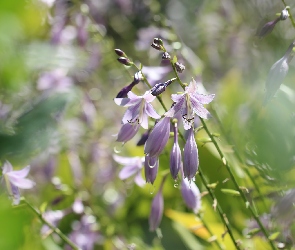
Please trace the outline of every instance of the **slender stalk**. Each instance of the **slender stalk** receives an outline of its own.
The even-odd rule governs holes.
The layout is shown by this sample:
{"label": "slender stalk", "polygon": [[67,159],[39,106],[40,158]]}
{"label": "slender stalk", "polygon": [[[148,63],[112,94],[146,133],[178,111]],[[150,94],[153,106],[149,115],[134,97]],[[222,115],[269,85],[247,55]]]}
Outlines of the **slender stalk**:
{"label": "slender stalk", "polygon": [[267,231],[261,222],[258,216],[255,212],[252,206],[249,202],[246,196],[243,191],[244,190],[241,190],[235,178],[230,166],[224,156],[224,155],[221,150],[214,137],[208,128],[206,123],[205,123],[204,119],[200,118],[200,119],[205,130],[208,135],[212,141],[216,149],[230,176],[230,177],[234,184],[237,190],[239,191],[240,195],[245,203],[245,204],[249,204],[248,209],[249,209],[251,214],[254,218],[258,224],[261,229],[261,230],[264,235],[268,240],[269,244],[270,244],[271,248],[275,250],[276,248],[273,242],[269,239],[269,235]]}
{"label": "slender stalk", "polygon": [[[217,210],[221,218],[227,229],[228,234],[229,232],[230,237],[236,248],[237,249],[241,249],[240,246],[234,236],[230,225],[227,219],[226,218],[225,214],[222,209],[218,202],[217,202],[216,207]],[[209,193],[213,201],[217,201],[217,200],[216,196],[215,196],[214,192],[212,192],[211,188],[208,187],[208,183],[205,178],[202,172],[202,170],[200,166],[198,170],[201,180]]]}
{"label": "slender stalk", "polygon": [[[288,9],[289,17],[291,21],[293,27],[295,28],[295,22],[293,17],[290,11],[290,9]],[[282,0],[283,5],[284,3],[285,9],[287,7],[287,3],[286,5],[285,0]]]}
{"label": "slender stalk", "polygon": [[81,250],[81,248],[80,248],[74,243],[64,234],[63,234],[59,228],[57,228],[47,221],[44,218],[41,213],[30,204],[27,200],[23,199],[24,202],[39,219],[45,224],[55,233],[66,243],[70,246],[75,250]]}

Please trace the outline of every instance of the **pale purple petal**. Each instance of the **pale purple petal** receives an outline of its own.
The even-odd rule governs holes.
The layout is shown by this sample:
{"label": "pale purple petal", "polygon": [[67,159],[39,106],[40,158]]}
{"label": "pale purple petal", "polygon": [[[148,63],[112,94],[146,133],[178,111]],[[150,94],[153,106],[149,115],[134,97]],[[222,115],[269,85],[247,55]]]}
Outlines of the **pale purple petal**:
{"label": "pale purple petal", "polygon": [[138,157],[124,157],[117,155],[113,155],[114,160],[118,163],[122,165],[127,165],[134,164],[136,162],[142,162],[142,158]]}
{"label": "pale purple petal", "polygon": [[126,111],[122,119],[122,122],[123,124],[135,122],[135,121],[138,117],[140,112],[140,110],[139,110],[141,105],[140,105],[141,103],[139,102],[134,105],[129,107]]}
{"label": "pale purple petal", "polygon": [[201,103],[200,103],[195,99],[191,95],[190,99],[193,111],[200,117],[206,119],[210,118],[211,115],[210,115],[209,111],[204,108]]}
{"label": "pale purple petal", "polygon": [[181,167],[182,162],[181,155],[181,151],[179,146],[178,143],[174,143],[170,156],[170,171],[173,178],[174,179],[178,178],[177,177],[177,175]]}
{"label": "pale purple petal", "polygon": [[192,95],[194,99],[196,99],[199,103],[204,104],[208,104],[214,99],[215,95],[216,94],[204,95],[195,93],[195,94]]}
{"label": "pale purple petal", "polygon": [[201,197],[199,189],[193,181],[189,182],[187,179],[183,179],[182,183],[181,184],[181,190],[182,196],[188,208],[192,209],[195,213],[197,213],[201,206]]}
{"label": "pale purple petal", "polygon": [[162,189],[160,189],[156,196],[154,198],[152,202],[151,211],[149,219],[149,225],[150,231],[155,231],[159,226],[162,219],[164,207],[164,202],[162,193]]}
{"label": "pale purple petal", "polygon": [[126,165],[119,173],[119,178],[122,180],[126,179],[132,176],[133,175],[135,175],[139,170],[138,166],[136,165]]}
{"label": "pale purple petal", "polygon": [[6,174],[10,179],[11,177],[16,179],[21,178],[25,178],[28,174],[30,170],[30,166],[26,166],[26,167],[20,170],[12,171],[11,171]]}
{"label": "pale purple petal", "polygon": [[134,180],[135,183],[140,187],[144,186],[146,183],[143,178],[141,174],[141,172],[138,172],[135,177]]}
{"label": "pale purple petal", "polygon": [[21,178],[9,177],[9,181],[14,185],[19,188],[24,189],[29,189],[33,187],[34,187],[35,184],[36,183],[30,180],[25,178]]}
{"label": "pale purple petal", "polygon": [[147,103],[145,108],[147,109],[145,110],[147,115],[155,119],[160,119],[161,116],[157,114],[157,113],[154,109],[151,104]]}
{"label": "pale purple petal", "polygon": [[146,156],[145,159],[144,167],[145,171],[145,178],[147,183],[151,183],[153,184],[156,178],[158,172],[159,160],[157,156],[156,157],[152,157]]}
{"label": "pale purple petal", "polygon": [[172,117],[176,114],[181,110],[182,110],[185,100],[185,95],[182,95],[181,98],[179,98],[178,102],[175,103],[170,110],[167,111],[164,115],[167,117]]}
{"label": "pale purple petal", "polygon": [[12,184],[10,184],[11,196],[12,194],[13,200],[13,205],[19,205],[20,201],[20,192],[18,187]]}
{"label": "pale purple petal", "polygon": [[153,101],[156,97],[157,96],[153,96],[150,92],[151,91],[146,91],[148,92],[144,92],[146,93],[141,97],[144,98],[147,103],[149,103]]}
{"label": "pale purple petal", "polygon": [[173,94],[172,93],[171,98],[173,101],[174,102],[178,102],[183,98],[185,97],[185,94]]}
{"label": "pale purple petal", "polygon": [[198,151],[194,136],[194,130],[195,129],[191,128],[188,133],[189,133],[188,138],[185,145],[184,150],[184,160],[183,165],[184,177],[188,178],[189,180],[193,178],[195,175],[198,169],[199,162],[198,155]]}
{"label": "pale purple petal", "polygon": [[140,118],[139,122],[141,126],[145,129],[148,129],[148,115],[144,112],[143,112]]}
{"label": "pale purple petal", "polygon": [[196,92],[197,90],[197,82],[193,79],[190,83],[185,89],[185,92],[191,95],[192,94]]}
{"label": "pale purple petal", "polygon": [[6,161],[4,164],[2,173],[5,174],[10,172],[13,171],[12,164],[11,166],[10,162]]}
{"label": "pale purple petal", "polygon": [[130,99],[128,98],[114,98],[114,101],[117,105],[122,106],[129,106],[131,105],[127,105],[130,103]]}
{"label": "pale purple petal", "polygon": [[118,134],[117,139],[118,142],[124,142],[124,143],[130,140],[135,136],[139,129],[139,125],[138,124],[134,124],[126,123],[127,124],[123,124]]}
{"label": "pale purple petal", "polygon": [[141,96],[138,96],[131,91],[130,92],[129,91],[127,95],[129,99],[133,101],[134,100],[138,100],[142,98]]}
{"label": "pale purple petal", "polygon": [[166,145],[169,138],[170,132],[170,117],[164,117],[162,120],[157,123],[151,132],[145,144],[144,150],[145,154],[150,156],[151,157],[159,155],[163,150]]}

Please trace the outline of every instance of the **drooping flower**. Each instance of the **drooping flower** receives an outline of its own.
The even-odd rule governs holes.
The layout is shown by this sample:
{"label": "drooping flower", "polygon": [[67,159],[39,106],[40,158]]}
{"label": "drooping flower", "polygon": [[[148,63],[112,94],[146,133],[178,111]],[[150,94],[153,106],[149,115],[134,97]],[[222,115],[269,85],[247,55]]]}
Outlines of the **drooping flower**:
{"label": "drooping flower", "polygon": [[169,138],[170,132],[170,117],[165,117],[155,125],[148,138],[145,144],[144,150],[145,154],[150,156],[151,157],[158,156],[163,150],[166,145]]}
{"label": "drooping flower", "polygon": [[28,174],[30,170],[30,166],[28,166],[20,170],[18,170],[14,171],[12,166],[7,160],[4,164],[2,172],[3,176],[5,180],[7,189],[9,193],[13,198],[13,201],[14,205],[18,205],[20,201],[20,193],[19,188],[22,189],[31,189],[35,184],[36,183],[32,181],[26,178],[25,178]]}
{"label": "drooping flower", "polygon": [[144,164],[145,174],[146,182],[149,183],[153,184],[157,176],[159,164],[159,161],[158,156],[153,157],[147,156],[145,156],[145,160]]}
{"label": "drooping flower", "polygon": [[124,166],[120,172],[119,173],[119,178],[122,180],[124,180],[134,175],[135,176],[134,181],[138,186],[142,187],[145,183],[144,179],[142,178],[141,171],[143,167],[144,161],[144,157],[124,157],[117,155],[113,155],[114,160],[118,163]]}
{"label": "drooping flower", "polygon": [[149,116],[155,119],[159,119],[160,117],[156,112],[150,103],[151,102],[156,98],[155,96],[151,95],[151,94],[148,90],[143,96],[139,96],[135,95],[131,90],[127,93],[128,98],[115,98],[114,100],[116,104],[121,106],[128,107],[128,108],[123,117],[122,122],[124,124],[130,123],[131,124],[140,124],[144,129],[148,129],[148,116]]}
{"label": "drooping flower", "polygon": [[292,58],[293,58],[292,52],[294,45],[295,47],[295,42],[293,42],[288,48],[284,56],[274,64],[273,65],[270,70],[266,81],[265,88],[266,92],[264,100],[263,105],[266,105],[268,102],[275,94],[279,88],[288,72],[289,68],[289,64]]}
{"label": "drooping flower", "polygon": [[184,177],[190,180],[194,177],[198,169],[199,162],[198,151],[196,143],[194,136],[194,130],[195,129],[191,128],[190,129],[188,132],[188,136],[184,149],[184,154],[183,167]]}
{"label": "drooping flower", "polygon": [[140,125],[138,124],[132,124],[126,123],[128,124],[123,124],[117,136],[117,140],[116,141],[125,143],[130,140],[135,136],[139,129]]}
{"label": "drooping flower", "polygon": [[189,85],[185,88],[185,92],[181,94],[173,94],[171,97],[174,102],[174,104],[171,109],[166,112],[164,116],[170,117],[174,117],[174,115],[181,111],[184,127],[185,131],[191,128],[193,124],[195,115],[200,117],[206,119],[210,117],[210,112],[203,107],[204,104],[209,104],[214,98],[215,94],[208,95],[204,95],[197,93],[197,84],[195,80],[192,80]]}
{"label": "drooping flower", "polygon": [[170,172],[174,180],[175,178],[176,180],[178,172],[181,168],[182,165],[181,152],[178,142],[178,137],[177,122],[175,122],[174,125],[174,142],[170,155]]}
{"label": "drooping flower", "polygon": [[155,231],[159,226],[161,222],[163,214],[164,206],[163,194],[162,193],[164,183],[166,179],[165,177],[162,181],[161,185],[158,192],[155,196],[152,202],[151,211],[149,219],[149,223],[150,231]]}
{"label": "drooping flower", "polygon": [[187,179],[183,179],[181,185],[181,193],[187,207],[191,209],[196,213],[197,213],[201,206],[201,195],[199,190],[195,183],[196,182],[190,181],[190,183]]}

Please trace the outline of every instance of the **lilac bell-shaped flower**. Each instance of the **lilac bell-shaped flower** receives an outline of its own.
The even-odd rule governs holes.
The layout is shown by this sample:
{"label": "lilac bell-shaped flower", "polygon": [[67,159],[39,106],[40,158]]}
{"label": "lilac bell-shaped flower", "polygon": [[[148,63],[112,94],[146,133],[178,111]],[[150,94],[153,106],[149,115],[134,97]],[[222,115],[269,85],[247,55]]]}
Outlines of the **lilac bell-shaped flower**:
{"label": "lilac bell-shaped flower", "polygon": [[141,172],[143,166],[144,158],[142,157],[124,157],[117,155],[113,155],[114,160],[118,163],[124,166],[120,172],[119,173],[119,177],[122,181],[123,180],[130,178],[132,176],[136,176],[134,177],[134,181],[138,186],[142,187],[145,183],[142,177]]}
{"label": "lilac bell-shaped flower", "polygon": [[28,166],[20,170],[18,170],[14,171],[11,164],[7,161],[4,164],[2,173],[6,183],[7,189],[9,193],[13,198],[13,201],[14,205],[18,205],[20,201],[20,195],[19,188],[24,189],[31,189],[35,184],[36,183],[32,181],[26,178],[25,178],[28,174],[30,170],[30,166]]}
{"label": "lilac bell-shaped flower", "polygon": [[163,185],[166,179],[165,176],[162,181],[161,185],[158,192],[154,198],[152,202],[151,211],[150,215],[149,220],[150,231],[155,231],[159,226],[161,222],[163,214],[164,207],[164,203],[162,191],[163,189]]}
{"label": "lilac bell-shaped flower", "polygon": [[128,124],[123,124],[117,136],[117,140],[116,141],[125,143],[130,140],[135,136],[139,129],[140,125],[138,124],[132,124],[126,123]]}
{"label": "lilac bell-shaped flower", "polygon": [[163,119],[156,124],[149,136],[145,144],[144,150],[145,154],[151,157],[158,156],[163,150],[166,145],[169,138],[170,132],[170,117],[164,117]]}
{"label": "lilac bell-shaped flower", "polygon": [[181,168],[182,165],[181,152],[178,142],[178,135],[177,124],[177,120],[174,124],[174,142],[170,155],[170,172],[174,180],[175,178],[176,180],[178,172]]}
{"label": "lilac bell-shaped flower", "polygon": [[189,182],[187,179],[183,179],[181,185],[181,193],[187,207],[191,209],[196,213],[197,213],[201,206],[201,195],[199,190],[195,183],[192,181]]}
{"label": "lilac bell-shaped flower", "polygon": [[183,167],[184,177],[189,179],[190,180],[194,177],[198,169],[199,161],[197,145],[194,136],[194,130],[192,127],[188,132],[188,136],[184,149],[184,156]]}
{"label": "lilac bell-shaped flower", "polygon": [[159,164],[159,161],[158,156],[153,157],[147,156],[146,155],[144,164],[145,174],[146,182],[149,183],[153,184],[157,176]]}

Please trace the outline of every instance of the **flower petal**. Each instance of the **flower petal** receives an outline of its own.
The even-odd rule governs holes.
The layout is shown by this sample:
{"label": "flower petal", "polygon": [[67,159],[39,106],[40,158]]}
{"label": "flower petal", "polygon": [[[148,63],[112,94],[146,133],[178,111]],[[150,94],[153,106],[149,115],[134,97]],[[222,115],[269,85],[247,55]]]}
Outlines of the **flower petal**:
{"label": "flower petal", "polygon": [[137,165],[126,165],[119,173],[119,178],[122,180],[126,179],[130,177],[135,174],[140,170]]}
{"label": "flower petal", "polygon": [[150,231],[155,231],[159,226],[162,219],[164,206],[164,202],[162,193],[162,189],[160,189],[156,196],[154,198],[152,202],[151,211],[149,219],[149,223]]}
{"label": "flower petal", "polygon": [[9,181],[14,185],[19,188],[24,189],[30,189],[34,187],[35,186],[35,182],[34,182],[30,180],[25,178],[21,178],[9,177]]}
{"label": "flower petal", "polygon": [[170,132],[170,117],[164,117],[162,120],[157,123],[151,132],[145,144],[144,150],[145,154],[151,156],[149,157],[153,157],[159,155],[163,150],[166,145],[169,138]]}
{"label": "flower petal", "polygon": [[141,97],[144,98],[147,103],[149,103],[153,101],[156,97],[157,96],[153,96],[150,92],[151,91],[146,91],[144,95]]}
{"label": "flower petal", "polygon": [[118,134],[117,139],[118,142],[124,142],[124,143],[132,139],[137,133],[139,129],[139,125],[138,124],[134,124],[126,123],[127,124],[123,124]]}
{"label": "flower petal", "polygon": [[145,171],[145,178],[147,183],[151,183],[153,184],[156,178],[158,172],[159,160],[157,156],[156,157],[152,157],[146,156],[145,159],[144,167]]}
{"label": "flower petal", "polygon": [[146,182],[144,180],[141,174],[141,172],[138,172],[135,177],[134,180],[135,183],[140,187],[144,186]]}
{"label": "flower petal", "polygon": [[189,131],[188,139],[187,140],[184,149],[184,160],[183,165],[184,177],[188,178],[189,180],[193,178],[195,175],[198,169],[199,162],[198,155],[198,151],[194,136],[194,130],[192,127]]}
{"label": "flower petal", "polygon": [[197,213],[201,206],[201,195],[199,190],[195,183],[193,181],[189,182],[187,179],[183,179],[182,182],[181,186],[181,190],[182,196],[188,208],[192,209],[195,213]]}
{"label": "flower petal", "polygon": [[154,118],[155,119],[160,119],[161,117],[161,116],[157,114],[157,113],[154,109],[152,105],[148,103],[147,102],[145,108],[147,109],[145,110],[147,115],[150,117]]}
{"label": "flower petal", "polygon": [[195,93],[195,94],[192,95],[194,99],[196,99],[199,103],[204,104],[208,104],[214,99],[215,95],[216,94],[204,95]]}
{"label": "flower petal", "polygon": [[129,123],[134,123],[136,119],[137,118],[138,118],[140,111],[139,112],[141,102],[139,102],[134,105],[129,107],[126,111],[122,119],[122,123],[124,124]]}
{"label": "flower petal", "polygon": [[10,179],[12,177],[18,179],[18,178],[22,179],[20,178],[25,178],[28,174],[30,170],[30,166],[26,166],[26,167],[20,170],[12,171],[8,172],[7,175]]}
{"label": "flower petal", "polygon": [[174,143],[170,156],[170,172],[174,180],[175,179],[177,178],[177,175],[181,167],[182,162],[181,155],[181,151],[179,146],[178,143]]}
{"label": "flower petal", "polygon": [[200,117],[206,119],[210,118],[211,115],[210,115],[209,111],[204,108],[201,103],[200,103],[192,96],[191,95],[190,99],[192,106],[193,111]]}
{"label": "flower petal", "polygon": [[164,115],[167,117],[172,117],[176,115],[174,114],[176,114],[181,110],[182,110],[184,103],[185,99],[185,95],[181,95],[181,98],[178,99],[178,102],[177,102],[172,106],[170,110],[167,111]]}
{"label": "flower petal", "polygon": [[6,161],[4,164],[2,172],[4,174],[6,174],[12,171],[13,171],[12,164],[11,166],[10,162]]}

